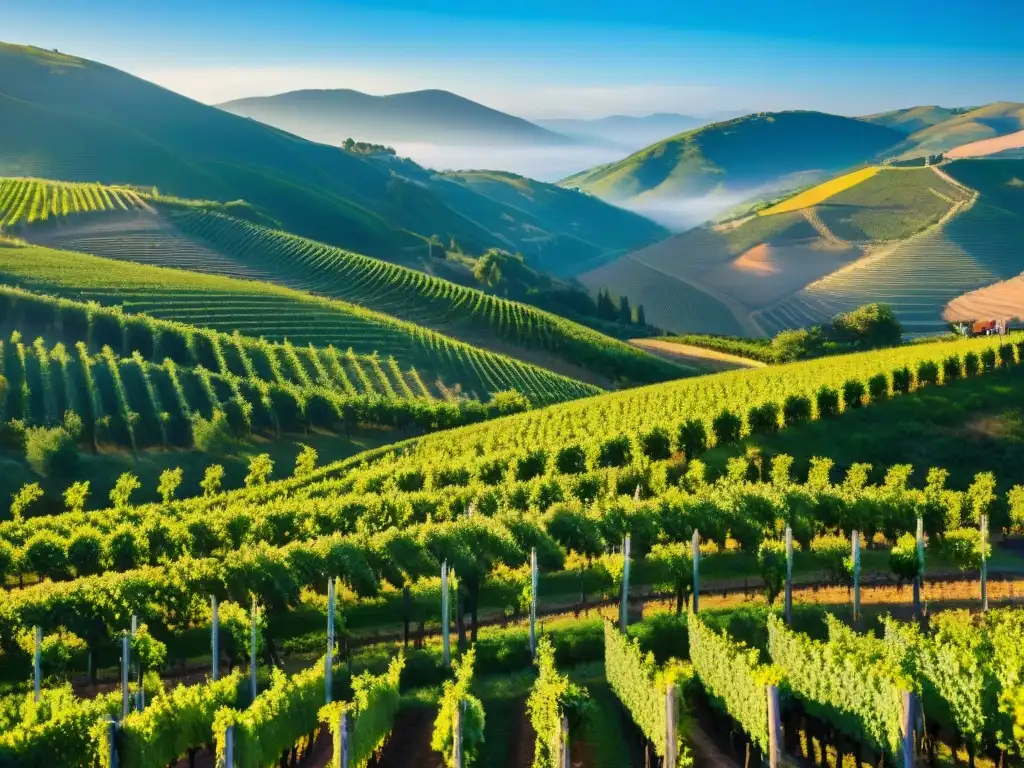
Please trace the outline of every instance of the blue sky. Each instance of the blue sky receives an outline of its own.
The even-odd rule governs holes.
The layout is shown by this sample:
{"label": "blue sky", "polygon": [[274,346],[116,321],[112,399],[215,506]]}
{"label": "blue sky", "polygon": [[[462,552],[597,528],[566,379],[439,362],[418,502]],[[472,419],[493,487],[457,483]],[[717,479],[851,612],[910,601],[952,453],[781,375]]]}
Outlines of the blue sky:
{"label": "blue sky", "polygon": [[1024,101],[1024,4],[1015,0],[864,0],[849,3],[765,0],[585,2],[581,0],[527,0],[442,2],[438,0],[358,2],[233,0],[49,0],[44,4],[0,0],[0,39],[57,48],[108,63],[206,102],[312,87],[349,87],[374,93],[441,87],[528,118],[579,117],[673,111],[706,114],[716,111],[809,108],[854,115],[914,104],[968,105],[997,100]]}

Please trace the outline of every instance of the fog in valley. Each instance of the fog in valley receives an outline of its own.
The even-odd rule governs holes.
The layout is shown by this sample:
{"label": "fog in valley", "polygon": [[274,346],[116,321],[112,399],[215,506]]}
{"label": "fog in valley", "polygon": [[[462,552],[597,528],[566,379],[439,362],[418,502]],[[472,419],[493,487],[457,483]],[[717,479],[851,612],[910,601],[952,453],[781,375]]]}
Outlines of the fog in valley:
{"label": "fog in valley", "polygon": [[391,144],[400,157],[407,157],[424,166],[438,170],[454,170],[481,169],[506,171],[546,182],[554,182],[599,164],[620,160],[624,156],[622,150],[592,145],[528,147],[449,145],[398,142]]}

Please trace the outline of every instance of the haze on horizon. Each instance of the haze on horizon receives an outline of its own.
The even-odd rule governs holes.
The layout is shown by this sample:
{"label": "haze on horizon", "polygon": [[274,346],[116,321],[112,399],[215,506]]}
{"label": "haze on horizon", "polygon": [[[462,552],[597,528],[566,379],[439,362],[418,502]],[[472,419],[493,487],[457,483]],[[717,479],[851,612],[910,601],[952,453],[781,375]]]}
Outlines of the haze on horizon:
{"label": "haze on horizon", "polygon": [[[73,0],[53,0],[44,14],[27,3],[5,10],[4,39],[63,50],[115,66],[207,104],[306,89],[352,89],[375,95],[439,88],[527,120],[677,113],[698,116],[805,108],[853,116],[922,104],[966,106],[1001,100],[1024,101],[1024,62],[1017,32],[1024,23],[1024,9],[1000,2],[866,0],[856,6],[829,7],[803,0],[788,3],[784,10],[753,0],[736,0],[725,13],[719,4],[703,1],[682,6],[670,0],[639,0],[626,6],[610,2],[523,0],[513,5],[462,0],[319,0],[224,2],[98,0],[87,7]],[[615,161],[641,146],[582,144],[567,148],[540,147],[448,146],[416,141],[392,141],[399,154],[436,169],[486,168],[510,171],[551,182],[598,164]],[[737,202],[730,199],[665,201],[635,209],[671,227],[688,226]],[[997,25],[982,11],[989,2],[998,13]]]}

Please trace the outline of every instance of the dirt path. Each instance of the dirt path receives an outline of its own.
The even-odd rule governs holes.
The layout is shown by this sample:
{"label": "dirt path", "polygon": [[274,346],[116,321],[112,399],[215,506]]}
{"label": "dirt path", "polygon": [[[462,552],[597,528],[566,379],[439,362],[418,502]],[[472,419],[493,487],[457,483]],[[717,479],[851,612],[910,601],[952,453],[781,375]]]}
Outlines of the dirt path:
{"label": "dirt path", "polygon": [[851,243],[841,239],[832,232],[820,217],[814,207],[801,209],[800,212],[808,222],[831,247],[842,249],[848,249],[852,247]]}
{"label": "dirt path", "polygon": [[694,764],[704,768],[739,768],[738,764],[734,759],[718,748],[718,747],[697,721],[691,720],[686,736],[693,751]]}
{"label": "dirt path", "polygon": [[751,359],[694,345],[682,344],[656,339],[639,338],[630,340],[630,344],[674,362],[680,361],[700,367],[705,367],[710,371],[730,370],[738,368],[751,368],[764,367],[765,363]]}
{"label": "dirt path", "polygon": [[391,736],[385,745],[376,763],[378,768],[443,768],[442,756],[432,750],[430,744],[435,713],[432,708],[420,706],[406,707],[398,713]]}

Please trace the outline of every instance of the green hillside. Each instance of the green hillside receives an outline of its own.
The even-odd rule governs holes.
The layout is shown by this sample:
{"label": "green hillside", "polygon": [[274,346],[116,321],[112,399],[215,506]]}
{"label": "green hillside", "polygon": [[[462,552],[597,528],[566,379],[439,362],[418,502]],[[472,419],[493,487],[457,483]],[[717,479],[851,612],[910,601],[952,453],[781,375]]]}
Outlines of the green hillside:
{"label": "green hillside", "polygon": [[[257,122],[198,103],[102,64],[35,48],[0,43],[0,175],[153,186],[165,194],[222,201],[245,199],[279,222],[285,229],[360,252],[400,261],[427,259],[426,237],[437,234],[446,243],[454,237],[468,253],[479,253],[491,246],[520,250],[557,263],[563,238],[568,238],[574,259],[580,247],[594,259],[614,249],[595,236],[585,246],[574,241],[574,226],[558,214],[549,218],[541,205],[529,217],[488,197],[472,194],[464,210],[432,189],[435,185],[447,190],[448,184],[416,165],[314,143]],[[656,239],[662,230],[642,217],[615,210],[593,198],[579,212],[616,241],[632,248]],[[487,222],[503,221],[501,229],[487,229]]]}
{"label": "green hillside", "polygon": [[1016,132],[1024,129],[1024,104],[1012,102],[996,102],[952,117],[929,127],[916,131],[909,136],[900,157],[905,158],[939,154],[964,144]]}
{"label": "green hillside", "polygon": [[[277,284],[335,298],[451,334],[470,343],[482,345],[576,377],[582,376],[608,386],[614,383],[646,383],[682,376],[682,370],[621,342],[573,322],[528,305],[503,299],[410,269],[272,229],[228,214],[250,216],[255,212],[243,206],[166,199],[95,185],[73,185],[35,180],[0,180],[0,214],[16,232],[34,244],[132,261]],[[88,202],[52,213],[50,202],[75,197],[89,195]],[[118,194],[130,200],[130,209]]]}
{"label": "green hillside", "polygon": [[[932,168],[894,169],[884,168],[854,186],[828,195],[829,182],[799,195],[818,204],[785,213],[751,216],[693,229],[578,276],[583,283],[591,287],[616,286],[633,302],[642,301],[651,323],[677,332],[752,335],[772,334],[784,326],[810,324],[802,314],[792,315],[794,297],[815,281],[828,280],[835,271],[850,268],[859,259],[887,243],[901,242],[956,212],[970,200],[973,194],[943,177]],[[887,296],[897,298],[901,289],[894,286]],[[830,318],[815,313],[814,323]],[[853,306],[876,300],[866,298]]]}
{"label": "green hillside", "polygon": [[1024,161],[964,160],[944,165],[941,170],[979,196],[967,198],[946,223],[874,250],[863,262],[825,277],[761,312],[758,318],[766,331],[821,322],[838,313],[869,302],[879,302],[891,305],[908,331],[937,332],[947,327],[942,315],[946,303],[962,294],[1019,275],[1024,269],[1020,246],[1024,233],[1024,194],[1011,181],[1024,177]]}
{"label": "green hillside", "polygon": [[911,134],[943,122],[966,111],[962,108],[947,108],[933,105],[904,108],[860,117],[861,120],[893,129],[906,134]]}
{"label": "green hillside", "polygon": [[0,282],[75,299],[120,306],[126,311],[217,330],[276,341],[287,340],[297,346],[350,348],[357,354],[392,356],[402,368],[416,368],[424,380],[449,392],[487,399],[492,393],[515,388],[538,404],[595,393],[595,388],[526,363],[471,346],[423,328],[340,301],[321,298],[269,284],[108,260],[78,253],[28,246],[0,248]]}
{"label": "green hillside", "polygon": [[623,200],[635,197],[693,197],[721,192],[741,192],[768,185],[785,185],[787,179],[802,173],[835,170],[863,163],[900,142],[905,136],[895,130],[854,119],[817,112],[795,111],[774,113],[760,113],[702,127],[659,142],[618,162],[591,169],[563,180],[560,185],[580,188],[604,199]]}

